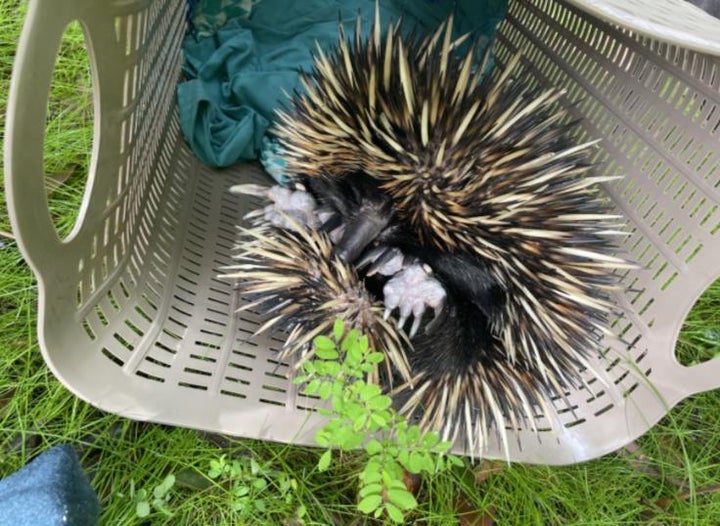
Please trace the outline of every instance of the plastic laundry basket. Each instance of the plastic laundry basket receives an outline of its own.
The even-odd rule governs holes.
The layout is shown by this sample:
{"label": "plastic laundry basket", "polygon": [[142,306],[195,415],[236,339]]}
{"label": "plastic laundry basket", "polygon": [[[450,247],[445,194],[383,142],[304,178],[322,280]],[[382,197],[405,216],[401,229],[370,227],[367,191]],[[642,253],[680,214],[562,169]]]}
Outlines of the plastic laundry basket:
{"label": "plastic laundry basket", "polygon": [[[228,186],[242,182],[268,180],[255,164],[216,172],[199,164],[182,139],[174,100],[181,63],[180,47],[185,27],[185,0],[35,0],[30,2],[12,82],[6,138],[6,182],[9,208],[19,245],[39,280],[39,337],[43,355],[54,373],[78,396],[105,410],[131,418],[270,440],[310,443],[320,420],[310,409],[313,405],[284,377],[288,367],[276,362],[276,349],[283,342],[267,336],[248,340],[260,321],[254,313],[233,314],[242,301],[229,283],[216,278],[220,267],[230,264],[240,216],[259,203],[227,193]],[[510,441],[510,458],[518,461],[557,464],[577,462],[611,452],[644,432],[685,396],[720,386],[720,359],[685,368],[673,357],[677,333],[694,301],[720,273],[720,23],[681,1],[564,2],[519,0],[512,3],[495,45],[500,66],[518,49],[523,49],[522,74],[529,82],[567,86],[571,114],[583,118],[581,136],[604,139],[597,158],[608,172],[627,176],[606,189],[631,231],[623,246],[642,267],[623,278],[632,291],[617,299],[623,314],[612,325],[618,337],[607,340],[606,385],[595,381],[592,394],[583,388],[551,402],[557,409],[538,436],[521,430],[522,448]],[[92,164],[78,223],[67,240],[59,240],[52,225],[44,192],[42,154],[46,102],[62,30],[74,19],[83,25],[91,56],[96,114]],[[484,453],[489,457],[504,457],[500,443],[492,442]]]}

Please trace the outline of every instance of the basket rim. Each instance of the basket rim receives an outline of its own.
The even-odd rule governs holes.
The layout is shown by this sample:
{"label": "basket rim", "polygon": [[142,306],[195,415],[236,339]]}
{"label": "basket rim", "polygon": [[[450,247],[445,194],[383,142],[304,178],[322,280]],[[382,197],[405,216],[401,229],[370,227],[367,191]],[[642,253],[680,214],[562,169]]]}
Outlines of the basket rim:
{"label": "basket rim", "polygon": [[[642,35],[692,50],[720,57],[720,21],[693,4],[682,0],[564,0],[568,3],[600,19],[620,26]],[[661,16],[667,13],[667,18]]]}

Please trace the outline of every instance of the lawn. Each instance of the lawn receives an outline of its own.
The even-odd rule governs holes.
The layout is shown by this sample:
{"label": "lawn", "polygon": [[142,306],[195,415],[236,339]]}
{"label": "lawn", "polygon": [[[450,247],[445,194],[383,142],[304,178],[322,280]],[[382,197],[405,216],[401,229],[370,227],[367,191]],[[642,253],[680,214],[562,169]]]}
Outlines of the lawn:
{"label": "lawn", "polygon": [[[320,450],[210,435],[190,430],[136,422],[105,414],[74,397],[51,375],[41,356],[36,337],[37,288],[32,273],[24,263],[11,233],[4,196],[0,194],[0,349],[0,478],[9,474],[54,444],[74,444],[102,504],[102,524],[363,524],[367,521],[355,510],[357,477],[363,461],[361,453],[345,454],[324,473],[315,470]],[[449,473],[421,482],[417,495],[419,507],[408,522],[434,524],[720,524],[720,390],[699,395],[680,404],[644,437],[623,450],[594,461],[567,467],[523,466],[489,462],[470,463]],[[60,236],[69,233],[79,206],[90,152],[92,115],[88,66],[79,28],[73,25],[66,33],[57,66],[49,108],[45,160],[50,205]],[[677,348],[685,363],[701,360],[720,353],[720,284],[716,283],[700,300],[687,321]],[[0,0],[0,106],[6,108],[10,74],[24,9],[18,0]]]}

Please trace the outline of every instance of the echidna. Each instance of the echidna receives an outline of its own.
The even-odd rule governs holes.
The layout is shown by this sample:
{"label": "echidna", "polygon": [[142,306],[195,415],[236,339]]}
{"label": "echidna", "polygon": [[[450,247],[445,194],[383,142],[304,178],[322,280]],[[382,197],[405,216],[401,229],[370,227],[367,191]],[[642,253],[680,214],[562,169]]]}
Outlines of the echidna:
{"label": "echidna", "polygon": [[[583,382],[583,373],[591,368],[586,357],[598,354],[613,305],[608,296],[617,285],[616,271],[629,265],[616,255],[611,236],[618,232],[617,217],[610,214],[597,186],[613,178],[595,175],[590,161],[594,142],[573,143],[562,89],[538,90],[512,77],[520,59],[511,60],[502,73],[484,77],[489,54],[478,57],[474,45],[461,55],[458,50],[467,38],[452,39],[452,16],[436,32],[422,39],[403,36],[398,22],[383,32],[377,15],[368,39],[361,38],[359,19],[354,40],[346,39],[341,26],[338,47],[328,54],[318,49],[313,71],[301,77],[304,93],[296,93],[288,111],[280,112],[274,131],[284,151],[289,175],[317,198],[321,229],[333,233],[334,249],[334,271],[346,268],[339,263],[354,264],[369,294],[401,310],[401,325],[413,316],[412,346],[406,351],[412,377],[394,390],[406,415],[418,415],[423,426],[441,431],[444,440],[464,436],[470,451],[481,449],[492,425],[505,441],[506,428],[537,427],[536,415],[551,412],[545,400]],[[274,281],[275,287],[257,284],[258,290],[281,288],[283,273],[271,274],[280,261],[261,257],[257,279]],[[319,291],[333,288],[324,275],[313,282]],[[290,236],[286,241],[304,243],[316,233]],[[373,341],[380,342],[391,333],[384,325]],[[422,268],[421,285],[407,277]],[[329,323],[322,313],[313,312],[317,322]]]}

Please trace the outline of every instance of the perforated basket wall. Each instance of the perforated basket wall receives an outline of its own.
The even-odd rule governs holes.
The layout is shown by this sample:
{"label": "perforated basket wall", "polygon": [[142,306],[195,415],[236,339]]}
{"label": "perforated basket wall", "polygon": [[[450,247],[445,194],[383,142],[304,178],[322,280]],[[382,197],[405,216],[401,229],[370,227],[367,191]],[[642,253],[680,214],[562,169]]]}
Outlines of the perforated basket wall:
{"label": "perforated basket wall", "polygon": [[[43,355],[54,373],[77,395],[102,409],[132,418],[265,439],[310,443],[319,421],[307,408],[312,406],[285,377],[286,367],[274,360],[280,341],[267,337],[248,339],[260,321],[254,313],[233,314],[243,299],[215,275],[230,262],[239,218],[256,204],[228,194],[227,187],[242,182],[267,180],[257,165],[247,165],[214,173],[196,161],[181,137],[174,95],[181,65],[180,46],[185,26],[185,0],[31,0],[13,78],[6,139],[7,192],[12,220],[19,243],[39,282],[39,334]],[[577,462],[608,452],[639,436],[685,396],[720,385],[720,360],[685,369],[676,362],[673,351],[679,329],[693,302],[720,273],[720,191],[720,23],[681,2],[572,2],[590,10],[551,0],[514,0],[495,45],[500,66],[518,49],[524,50],[523,73],[528,82],[566,86],[571,114],[583,118],[581,138],[604,138],[597,159],[610,172],[626,178],[606,189],[631,231],[623,247],[644,267],[624,277],[632,292],[617,299],[624,313],[612,325],[618,337],[608,341],[607,385],[566,393],[571,405],[556,399],[557,416],[546,415],[547,427],[538,436],[523,430],[521,449],[511,440],[509,453],[514,460],[557,464]],[[46,104],[58,43],[65,26],[78,19],[84,27],[93,66],[96,117],[92,165],[78,224],[69,238],[60,242],[52,226],[43,189],[42,150]],[[486,456],[504,456],[499,443],[492,442]]]}

